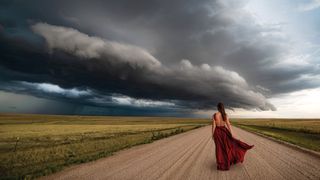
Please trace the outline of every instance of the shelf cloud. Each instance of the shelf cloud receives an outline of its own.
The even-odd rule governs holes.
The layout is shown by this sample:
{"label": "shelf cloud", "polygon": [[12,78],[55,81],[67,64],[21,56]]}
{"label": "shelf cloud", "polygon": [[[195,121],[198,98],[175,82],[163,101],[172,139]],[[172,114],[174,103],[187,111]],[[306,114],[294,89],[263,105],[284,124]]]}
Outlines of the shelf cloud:
{"label": "shelf cloud", "polygon": [[[158,99],[159,97],[168,101],[177,100],[187,108],[192,108],[207,109],[214,108],[218,99],[224,100],[232,107],[258,108],[262,110],[275,110],[274,106],[267,102],[266,98],[260,93],[253,90],[247,83],[245,79],[235,72],[227,70],[220,66],[211,66],[204,64],[198,66],[192,65],[189,60],[182,60],[178,65],[165,66],[146,50],[132,45],[113,42],[96,37],[91,37],[74,29],[59,26],[55,26],[44,23],[38,23],[32,26],[32,30],[44,38],[51,54],[53,50],[59,50],[71,54],[80,59],[74,63],[82,64],[84,60],[88,60],[84,66],[90,66],[90,60],[94,63],[100,63],[98,71],[92,70],[96,79],[91,79],[97,84],[104,84],[104,72],[113,72],[110,76],[114,77],[113,81],[122,81],[127,90],[124,93],[122,89],[115,89],[113,93],[122,93],[137,98]],[[145,87],[140,89],[138,93],[130,90],[136,84]],[[98,88],[93,85],[92,88],[96,88],[103,92],[104,88]],[[132,72],[129,76],[125,73]],[[70,73],[69,76],[77,76]],[[84,81],[78,84],[85,84]],[[105,90],[109,90],[106,85]]]}
{"label": "shelf cloud", "polygon": [[17,1],[2,3],[0,9],[7,9],[0,20],[0,90],[62,101],[76,104],[110,108],[132,107],[140,108],[140,112],[151,107],[161,107],[163,111],[178,112],[205,110],[213,110],[218,102],[223,101],[229,109],[240,108],[248,110],[274,111],[278,108],[268,100],[272,97],[300,90],[320,87],[319,65],[310,61],[301,63],[299,54],[292,50],[290,38],[286,37],[278,26],[262,26],[244,7],[247,1],[219,0],[184,0],[170,1],[144,0],[139,2],[126,0],[110,1],[95,0],[91,1],[37,1],[29,2]]}

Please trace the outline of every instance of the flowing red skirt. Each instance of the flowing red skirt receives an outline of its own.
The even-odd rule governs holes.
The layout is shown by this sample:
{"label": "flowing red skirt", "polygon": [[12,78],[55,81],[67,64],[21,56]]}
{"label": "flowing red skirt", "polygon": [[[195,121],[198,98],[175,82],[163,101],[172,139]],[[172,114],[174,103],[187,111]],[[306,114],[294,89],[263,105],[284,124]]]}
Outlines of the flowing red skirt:
{"label": "flowing red skirt", "polygon": [[229,170],[231,165],[240,162],[242,163],[244,161],[244,157],[247,150],[251,149],[254,145],[249,145],[237,139],[233,138],[231,134],[228,129],[224,126],[216,126],[214,133],[214,138],[216,154],[217,169],[220,170]]}

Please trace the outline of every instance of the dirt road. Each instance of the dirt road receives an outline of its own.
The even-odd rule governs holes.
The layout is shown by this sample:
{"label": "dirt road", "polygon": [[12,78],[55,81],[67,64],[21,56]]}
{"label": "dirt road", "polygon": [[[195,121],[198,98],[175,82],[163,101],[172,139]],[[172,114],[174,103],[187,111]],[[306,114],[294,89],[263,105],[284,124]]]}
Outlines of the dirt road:
{"label": "dirt road", "polygon": [[232,166],[229,171],[217,171],[215,159],[214,144],[211,138],[211,127],[207,126],[148,144],[137,146],[130,149],[120,151],[114,155],[97,161],[71,167],[63,171],[44,178],[43,179],[120,179],[135,179],[139,180],[166,179],[170,179],[174,180],[181,179],[216,179],[223,180],[250,179],[269,180],[273,179],[277,180],[282,179],[298,180],[309,179],[320,179],[320,159],[313,156],[296,150],[267,139],[234,127],[233,130],[237,138],[249,144],[253,144],[256,146],[247,152],[244,162]]}

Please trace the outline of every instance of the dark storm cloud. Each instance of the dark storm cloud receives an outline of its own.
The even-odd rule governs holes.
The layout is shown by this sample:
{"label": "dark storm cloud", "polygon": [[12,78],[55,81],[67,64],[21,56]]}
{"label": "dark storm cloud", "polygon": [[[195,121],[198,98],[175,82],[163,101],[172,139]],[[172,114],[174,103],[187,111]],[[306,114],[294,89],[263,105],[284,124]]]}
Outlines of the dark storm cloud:
{"label": "dark storm cloud", "polygon": [[[250,83],[262,86],[268,89],[273,93],[284,93],[307,88],[317,87],[320,83],[309,83],[303,80],[296,81],[306,75],[316,75],[320,71],[311,64],[307,66],[297,66],[290,64],[280,66],[274,65],[280,62],[289,59],[288,55],[292,54],[290,50],[292,46],[290,39],[275,36],[274,33],[281,33],[281,29],[274,27],[264,27],[255,22],[251,15],[245,12],[242,8],[246,1],[176,1],[172,2],[166,1],[145,1],[138,3],[131,1],[114,1],[110,2],[102,3],[98,6],[86,4],[88,8],[82,11],[76,10],[72,13],[70,11],[70,16],[75,17],[79,17],[88,27],[76,25],[77,28],[81,28],[93,33],[101,37],[110,38],[147,48],[156,57],[164,64],[172,64],[180,62],[183,59],[188,59],[194,64],[199,64],[206,63],[213,66],[219,65],[239,73],[243,77]],[[104,18],[94,18],[100,15]],[[90,16],[88,12],[93,12]]]}
{"label": "dark storm cloud", "polygon": [[[165,66],[148,52],[141,48],[131,45],[114,42],[99,38],[89,36],[74,29],[51,25],[44,23],[37,23],[31,27],[34,32],[44,37],[48,47],[48,55],[52,56],[47,64],[51,64],[46,71],[43,65],[40,71],[44,71],[44,76],[48,76],[47,80],[51,83],[58,84],[66,88],[71,87],[78,87],[85,86],[99,91],[103,94],[108,94],[117,93],[135,98],[139,98],[155,100],[178,101],[175,105],[186,108],[207,109],[212,108],[216,105],[217,101],[222,99],[229,104],[230,107],[257,108],[264,110],[274,109],[261,93],[255,92],[247,83],[244,79],[235,72],[229,71],[219,66],[209,66],[207,63],[200,66],[195,66],[188,60],[183,60],[175,66]],[[72,60],[60,57],[56,55],[56,51],[60,52],[65,52],[71,55]],[[64,63],[59,65],[54,70],[55,63]],[[47,58],[40,58],[42,63]],[[31,71],[27,67],[26,71]],[[55,70],[61,71],[56,73]],[[35,73],[39,69],[35,69]]]}
{"label": "dark storm cloud", "polygon": [[[1,4],[0,31],[1,35],[0,56],[3,81],[11,81],[54,84],[63,89],[89,89],[94,93],[86,97],[73,98],[74,101],[99,104],[99,99],[109,100],[111,105],[114,94],[130,98],[174,103],[176,107],[190,109],[212,109],[218,101],[224,101],[230,108],[239,107],[248,109],[255,108],[266,110],[275,108],[265,99],[277,93],[282,93],[319,86],[319,82],[310,80],[317,72],[315,68],[311,66],[276,65],[287,57],[289,45],[286,40],[270,35],[261,35],[265,33],[271,34],[278,29],[260,27],[242,8],[243,1],[208,1],[204,0],[184,1],[118,1],[34,1],[30,2],[16,1]],[[42,91],[36,90],[31,94],[36,94]]]}

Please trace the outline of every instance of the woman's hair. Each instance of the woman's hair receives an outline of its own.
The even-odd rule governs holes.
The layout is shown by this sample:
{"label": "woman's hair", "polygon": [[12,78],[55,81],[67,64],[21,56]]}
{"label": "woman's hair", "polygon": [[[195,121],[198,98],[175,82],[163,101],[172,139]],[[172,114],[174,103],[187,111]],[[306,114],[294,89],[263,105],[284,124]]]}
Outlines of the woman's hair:
{"label": "woman's hair", "polygon": [[221,113],[223,120],[224,121],[228,120],[227,119],[225,111],[224,104],[220,102],[217,104],[217,108],[220,113]]}

